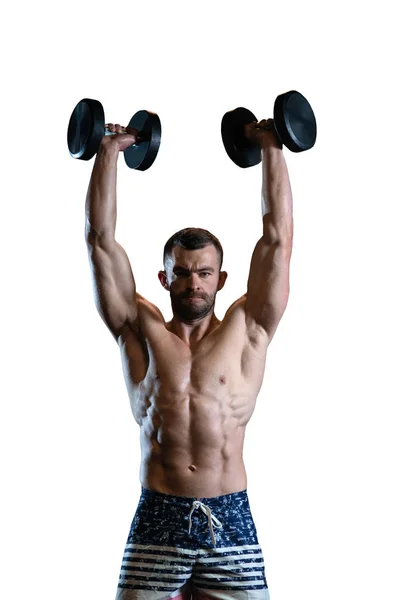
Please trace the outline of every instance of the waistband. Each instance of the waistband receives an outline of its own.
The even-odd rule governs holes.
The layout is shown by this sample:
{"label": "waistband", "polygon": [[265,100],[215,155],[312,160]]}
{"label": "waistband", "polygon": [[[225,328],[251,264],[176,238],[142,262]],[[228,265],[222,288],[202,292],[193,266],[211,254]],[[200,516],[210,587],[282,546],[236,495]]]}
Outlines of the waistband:
{"label": "waistband", "polygon": [[141,485],[141,498],[152,499],[163,501],[170,502],[168,503],[184,506],[190,506],[195,502],[200,501],[200,502],[211,506],[234,505],[238,502],[248,500],[247,489],[241,491],[214,497],[193,497],[179,496],[163,493],[145,488]]}

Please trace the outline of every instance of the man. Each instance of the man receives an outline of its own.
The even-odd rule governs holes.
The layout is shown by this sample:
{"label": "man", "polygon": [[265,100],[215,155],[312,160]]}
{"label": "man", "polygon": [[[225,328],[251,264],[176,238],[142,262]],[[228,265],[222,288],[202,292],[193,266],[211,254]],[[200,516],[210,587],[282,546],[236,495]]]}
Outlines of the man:
{"label": "man", "polygon": [[157,273],[161,284],[170,294],[173,312],[172,320],[166,323],[159,309],[138,293],[126,253],[114,238],[116,222],[116,178],[118,153],[136,141],[137,132],[114,124],[107,127],[117,135],[104,137],[96,158],[86,201],[86,237],[93,277],[96,304],[100,314],[120,347],[123,369],[134,418],[139,425],[142,455],[140,474],[142,491],[126,544],[117,592],[117,600],[152,599],[214,599],[260,600],[269,598],[263,558],[246,491],[247,482],[242,453],[246,426],[254,410],[257,396],[262,384],[267,350],[287,305],[289,292],[289,271],[293,232],[291,189],[282,147],[273,131],[268,130],[269,120],[247,126],[246,136],[261,145],[263,160],[263,235],[256,245],[251,262],[247,293],[232,304],[221,322],[214,314],[216,293],[225,285],[227,273],[221,270],[223,254],[219,241],[207,230],[190,228],[173,235],[164,248],[164,270]]}

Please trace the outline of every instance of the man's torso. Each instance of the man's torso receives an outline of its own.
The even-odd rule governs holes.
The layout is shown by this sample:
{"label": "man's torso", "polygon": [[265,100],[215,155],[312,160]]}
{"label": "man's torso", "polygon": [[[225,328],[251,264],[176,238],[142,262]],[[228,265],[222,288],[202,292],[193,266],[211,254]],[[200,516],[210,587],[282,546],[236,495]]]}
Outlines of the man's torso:
{"label": "man's torso", "polygon": [[245,428],[254,410],[257,396],[262,384],[269,337],[262,329],[247,321],[244,308],[245,297],[240,298],[227,312],[223,320],[214,324],[200,342],[190,347],[171,331],[158,309],[142,297],[138,295],[138,318],[134,325],[126,326],[119,340],[124,375],[134,417],[140,428],[141,454],[140,480],[143,487],[164,493],[193,497],[212,497],[244,490],[248,485],[242,456]]}

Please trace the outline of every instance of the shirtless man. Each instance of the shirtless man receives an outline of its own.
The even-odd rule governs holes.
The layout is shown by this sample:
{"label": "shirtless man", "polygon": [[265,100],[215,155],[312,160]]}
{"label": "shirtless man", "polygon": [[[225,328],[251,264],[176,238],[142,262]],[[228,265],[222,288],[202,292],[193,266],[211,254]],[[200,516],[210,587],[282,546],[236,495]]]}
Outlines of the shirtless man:
{"label": "shirtless man", "polygon": [[107,127],[117,135],[104,137],[96,158],[86,200],[86,238],[93,278],[96,307],[120,348],[125,379],[134,418],[139,425],[142,457],[140,471],[141,494],[126,544],[116,596],[117,600],[153,599],[258,600],[269,598],[263,558],[247,495],[247,479],[242,454],[246,426],[254,410],[257,396],[262,384],[267,350],[287,305],[289,293],[289,271],[293,232],[291,187],[281,145],[274,132],[251,124],[247,127],[246,136],[261,145],[263,180],[262,192],[263,234],[257,243],[252,257],[246,293],[232,304],[220,322],[214,313],[216,293],[225,285],[227,273],[221,270],[223,254],[219,241],[209,231],[192,228],[183,230],[170,238],[164,249],[164,270],[157,273],[161,284],[170,294],[174,318],[167,323],[158,308],[138,293],[127,255],[115,239],[117,161],[119,152],[135,142],[137,132],[114,124]]}

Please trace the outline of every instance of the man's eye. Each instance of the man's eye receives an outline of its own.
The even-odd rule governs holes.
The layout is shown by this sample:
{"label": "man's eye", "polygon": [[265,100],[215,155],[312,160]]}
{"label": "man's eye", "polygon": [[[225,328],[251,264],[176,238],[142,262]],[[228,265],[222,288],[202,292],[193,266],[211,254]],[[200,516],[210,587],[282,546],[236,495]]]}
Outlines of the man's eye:
{"label": "man's eye", "polygon": [[203,276],[209,276],[210,274],[211,273],[207,273],[205,272],[200,274]]}

